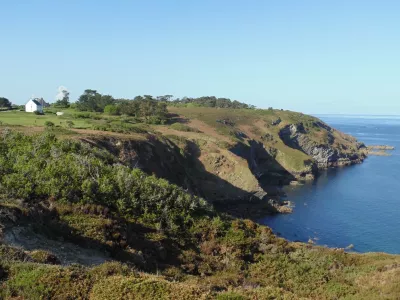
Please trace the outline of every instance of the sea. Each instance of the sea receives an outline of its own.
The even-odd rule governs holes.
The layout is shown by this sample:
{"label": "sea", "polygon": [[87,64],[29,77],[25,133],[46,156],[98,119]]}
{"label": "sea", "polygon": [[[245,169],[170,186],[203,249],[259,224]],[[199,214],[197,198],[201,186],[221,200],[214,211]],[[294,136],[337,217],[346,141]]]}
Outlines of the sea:
{"label": "sea", "polygon": [[299,186],[290,186],[283,188],[293,205],[293,213],[262,217],[260,222],[270,227],[278,235],[291,241],[312,242],[316,244],[331,247],[347,248],[357,252],[384,252],[396,254],[400,254],[400,116],[322,115],[315,115],[331,126],[343,132],[351,135],[367,145],[390,145],[397,148],[392,151],[388,151],[392,156],[370,156],[361,164],[345,167],[329,169],[320,173],[314,182]]}

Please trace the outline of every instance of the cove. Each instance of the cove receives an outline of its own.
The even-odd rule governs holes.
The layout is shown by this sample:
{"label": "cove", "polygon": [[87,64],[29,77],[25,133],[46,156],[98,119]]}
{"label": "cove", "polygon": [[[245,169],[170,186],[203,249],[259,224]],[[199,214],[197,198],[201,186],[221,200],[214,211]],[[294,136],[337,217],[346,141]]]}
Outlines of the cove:
{"label": "cove", "polygon": [[350,245],[354,245],[353,251],[362,252],[377,252],[400,253],[400,116],[358,116],[316,115],[321,119],[334,128],[354,136],[360,141],[368,145],[374,145],[385,144],[395,146],[395,150],[389,152],[392,156],[369,156],[362,164],[346,167],[321,171],[315,181],[301,186],[289,186],[284,188],[288,198],[294,205],[293,214],[266,216],[259,221],[272,228],[274,232],[291,241],[298,241],[307,242],[310,238],[318,245],[344,248]]}

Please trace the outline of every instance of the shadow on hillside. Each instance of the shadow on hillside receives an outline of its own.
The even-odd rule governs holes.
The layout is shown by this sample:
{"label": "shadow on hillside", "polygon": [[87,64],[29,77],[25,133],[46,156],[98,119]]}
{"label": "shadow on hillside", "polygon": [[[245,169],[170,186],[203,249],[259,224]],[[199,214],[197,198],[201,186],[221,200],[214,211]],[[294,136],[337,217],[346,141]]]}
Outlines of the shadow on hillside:
{"label": "shadow on hillside", "polygon": [[[69,214],[73,216],[78,215],[88,218],[76,226],[82,228],[80,233],[63,220],[56,209],[50,209],[42,204],[30,208],[27,215],[18,213],[18,226],[9,223],[4,232],[6,237],[5,242],[29,251],[36,250],[43,250],[51,252],[56,255],[63,264],[78,263],[84,265],[96,265],[112,259],[131,264],[145,271],[155,272],[172,265],[181,265],[180,258],[181,251],[176,244],[169,239],[164,239],[157,241],[149,240],[148,235],[157,235],[158,231],[138,223],[134,223],[122,218],[118,218],[100,213],[95,213],[82,210],[76,204]],[[95,232],[91,231],[90,223],[104,222],[102,227],[96,228]],[[98,238],[90,237],[91,234]],[[95,205],[91,207],[100,207]]]}
{"label": "shadow on hillside", "polygon": [[166,125],[170,125],[174,123],[180,123],[185,124],[189,122],[190,121],[186,118],[183,118],[177,114],[173,113],[169,113],[167,116],[167,120]]}
{"label": "shadow on hillside", "polygon": [[[151,161],[140,161],[144,171],[166,179],[175,184],[179,185],[193,194],[202,197],[214,205],[219,212],[227,213],[235,217],[242,218],[250,218],[254,220],[258,219],[260,213],[264,215],[272,213],[276,213],[276,209],[270,205],[266,199],[260,199],[258,195],[244,190],[233,185],[227,181],[208,171],[199,158],[201,154],[201,148],[194,142],[189,140],[185,140],[184,154],[180,149],[173,141],[169,140],[167,145],[154,138],[152,144],[154,151]],[[214,164],[220,164],[217,160]]]}
{"label": "shadow on hillside", "polygon": [[[228,213],[235,217],[244,218],[251,218],[255,220],[259,217],[258,212],[265,214],[277,212],[275,208],[268,204],[261,193],[254,194],[235,186],[211,172],[209,172],[199,158],[202,151],[198,145],[193,141],[176,136],[168,136],[161,138],[155,135],[149,135],[147,140],[143,141],[134,140],[130,141],[125,141],[119,147],[115,147],[115,143],[107,140],[97,141],[93,143],[98,146],[106,149],[121,159],[123,163],[133,168],[139,168],[148,174],[163,178],[183,188],[193,194],[204,198],[211,203],[221,212]],[[242,157],[247,156],[246,151],[250,152],[250,147],[239,153]],[[224,164],[220,161],[211,161],[211,165]],[[218,154],[214,157],[209,155],[209,159],[213,159],[218,160]],[[258,180],[263,180],[263,177]]]}
{"label": "shadow on hillside", "polygon": [[259,182],[260,186],[268,193],[273,195],[279,192],[281,186],[286,185],[296,178],[291,174],[272,156],[268,153],[261,142],[250,140],[248,145],[242,143],[238,143],[229,150],[247,161],[249,168]]}

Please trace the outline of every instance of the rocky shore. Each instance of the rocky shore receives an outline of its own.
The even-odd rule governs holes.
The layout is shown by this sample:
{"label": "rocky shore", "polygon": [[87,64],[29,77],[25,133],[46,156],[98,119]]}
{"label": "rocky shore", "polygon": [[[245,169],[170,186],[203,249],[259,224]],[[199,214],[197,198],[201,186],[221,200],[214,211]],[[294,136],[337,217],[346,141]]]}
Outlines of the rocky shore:
{"label": "rocky shore", "polygon": [[390,151],[395,149],[395,147],[394,146],[384,145],[370,145],[368,146],[367,147],[367,153],[368,155],[383,156],[390,156],[391,154],[386,151]]}
{"label": "rocky shore", "polygon": [[371,145],[367,146],[367,149],[370,150],[394,150],[395,148],[394,146],[384,145]]}

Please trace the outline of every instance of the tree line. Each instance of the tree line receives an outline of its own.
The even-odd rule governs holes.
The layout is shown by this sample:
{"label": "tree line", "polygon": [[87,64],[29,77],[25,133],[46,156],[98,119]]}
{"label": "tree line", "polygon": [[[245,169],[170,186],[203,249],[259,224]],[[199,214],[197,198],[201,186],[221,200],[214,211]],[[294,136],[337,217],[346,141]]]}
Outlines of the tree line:
{"label": "tree line", "polygon": [[232,100],[228,98],[218,98],[214,96],[205,96],[201,97],[195,98],[184,97],[180,99],[178,98],[171,101],[171,105],[177,106],[196,107],[209,107],[222,108],[245,109],[254,109],[256,106],[245,104],[247,103],[240,102],[236,100]]}
{"label": "tree line", "polygon": [[126,115],[144,119],[145,123],[160,124],[165,122],[167,118],[167,103],[163,99],[155,98],[149,95],[137,96],[133,99],[115,99],[109,95],[103,95],[94,90],[88,89],[81,95],[76,103],[76,109],[81,111],[102,112],[112,115]]}
{"label": "tree line", "polygon": [[[173,106],[196,107],[233,108],[234,109],[254,109],[255,106],[227,98],[218,98],[214,96],[206,96],[195,98],[190,97],[176,98],[174,100],[172,95],[154,96],[149,95],[137,96],[132,99],[116,99],[110,95],[102,95],[96,90],[86,89],[73,106],[78,110],[92,112],[103,112],[112,115],[122,115],[134,116],[138,118],[143,118],[148,122],[154,119],[153,121],[162,122],[165,120],[167,112],[167,105]],[[54,107],[67,108],[71,106],[68,90],[62,90],[62,97],[53,104]],[[11,103],[7,98],[0,97],[0,107],[11,107]]]}

